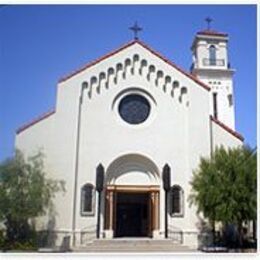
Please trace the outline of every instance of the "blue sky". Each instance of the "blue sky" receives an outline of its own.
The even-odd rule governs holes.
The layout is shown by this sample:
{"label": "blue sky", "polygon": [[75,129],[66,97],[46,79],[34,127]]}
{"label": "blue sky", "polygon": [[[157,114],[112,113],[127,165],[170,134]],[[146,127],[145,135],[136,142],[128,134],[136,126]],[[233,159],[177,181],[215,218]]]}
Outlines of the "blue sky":
{"label": "blue sky", "polygon": [[256,5],[250,5],[126,5],[44,6],[8,6],[0,9],[0,161],[11,155],[14,149],[15,131],[18,127],[55,107],[56,97],[56,85],[60,78],[88,62],[99,57],[129,41],[133,38],[128,28],[137,20],[144,30],[140,35],[140,39],[181,67],[188,71],[191,63],[191,54],[190,47],[194,36],[196,32],[206,27],[204,18],[210,16],[214,19],[212,27],[218,31],[229,33],[230,38],[229,49],[229,57],[232,67],[236,69],[234,84],[236,111],[236,130],[244,135],[246,144],[256,147]]}

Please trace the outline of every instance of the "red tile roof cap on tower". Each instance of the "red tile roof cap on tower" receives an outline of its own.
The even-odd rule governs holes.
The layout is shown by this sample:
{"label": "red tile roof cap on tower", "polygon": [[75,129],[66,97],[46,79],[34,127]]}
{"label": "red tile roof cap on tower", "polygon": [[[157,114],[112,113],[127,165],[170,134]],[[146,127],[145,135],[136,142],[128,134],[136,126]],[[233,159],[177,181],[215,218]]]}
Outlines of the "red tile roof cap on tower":
{"label": "red tile roof cap on tower", "polygon": [[93,66],[102,61],[112,56],[136,43],[140,44],[142,46],[153,54],[155,55],[167,63],[171,66],[194,81],[205,89],[209,91],[210,89],[208,85],[207,85],[191,74],[185,71],[178,66],[162,55],[158,52],[154,50],[144,43],[139,40],[134,40],[113,51],[85,65],[81,68],[60,79],[59,82],[60,83],[65,81],[77,74],[92,66]]}
{"label": "red tile roof cap on tower", "polygon": [[55,110],[54,109],[50,111],[41,115],[29,122],[23,125],[16,130],[16,134],[20,134],[23,131],[37,123],[42,120],[47,118],[55,113]]}
{"label": "red tile roof cap on tower", "polygon": [[209,30],[208,29],[201,31],[197,32],[197,35],[205,35],[214,36],[218,36],[227,37],[228,35],[227,33],[219,32],[213,30]]}
{"label": "red tile roof cap on tower", "polygon": [[210,116],[210,119],[214,122],[220,126],[228,132],[234,136],[239,139],[243,142],[244,141],[244,137],[239,133],[233,130],[229,127],[217,119],[212,116]]}

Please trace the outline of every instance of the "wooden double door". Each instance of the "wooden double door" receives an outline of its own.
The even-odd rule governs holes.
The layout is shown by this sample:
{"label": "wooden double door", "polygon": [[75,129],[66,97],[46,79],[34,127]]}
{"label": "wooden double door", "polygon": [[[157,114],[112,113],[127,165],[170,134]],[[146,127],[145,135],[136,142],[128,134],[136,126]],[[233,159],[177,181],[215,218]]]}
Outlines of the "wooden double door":
{"label": "wooden double door", "polygon": [[107,186],[106,191],[106,198],[105,221],[105,229],[113,230],[114,237],[152,237],[153,230],[159,230],[159,187],[155,186]]}

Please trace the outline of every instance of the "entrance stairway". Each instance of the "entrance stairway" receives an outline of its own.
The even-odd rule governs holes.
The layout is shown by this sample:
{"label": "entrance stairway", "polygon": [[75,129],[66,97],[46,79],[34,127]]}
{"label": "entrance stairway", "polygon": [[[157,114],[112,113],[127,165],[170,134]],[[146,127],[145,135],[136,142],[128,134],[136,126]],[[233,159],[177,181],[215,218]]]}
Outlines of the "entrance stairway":
{"label": "entrance stairway", "polygon": [[136,238],[116,238],[114,239],[106,239],[94,240],[93,242],[83,245],[79,247],[72,248],[72,252],[170,252],[193,252],[197,251],[186,246],[174,243],[171,239],[158,239]]}

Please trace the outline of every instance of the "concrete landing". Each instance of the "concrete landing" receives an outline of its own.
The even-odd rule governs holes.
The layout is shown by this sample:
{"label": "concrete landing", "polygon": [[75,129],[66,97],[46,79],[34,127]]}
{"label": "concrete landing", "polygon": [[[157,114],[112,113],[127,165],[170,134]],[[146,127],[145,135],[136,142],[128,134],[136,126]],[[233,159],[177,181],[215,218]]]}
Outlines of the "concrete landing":
{"label": "concrete landing", "polygon": [[73,252],[131,252],[197,252],[197,250],[191,249],[186,246],[174,243],[171,239],[153,239],[127,238],[121,239],[123,238],[117,238],[115,239],[105,239],[95,240],[92,242],[82,246],[73,248],[72,249]]}

